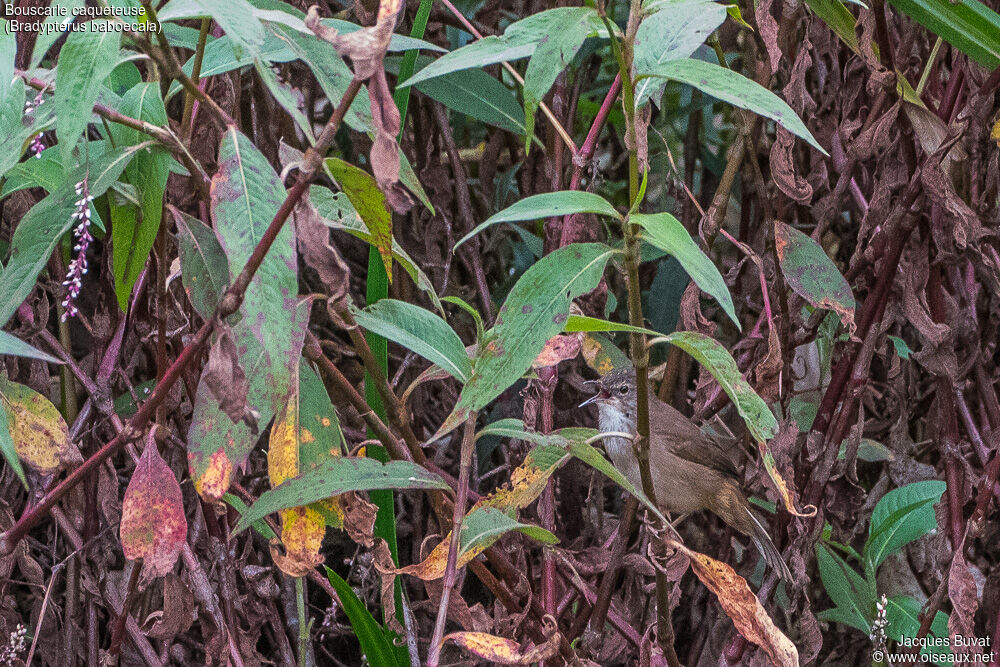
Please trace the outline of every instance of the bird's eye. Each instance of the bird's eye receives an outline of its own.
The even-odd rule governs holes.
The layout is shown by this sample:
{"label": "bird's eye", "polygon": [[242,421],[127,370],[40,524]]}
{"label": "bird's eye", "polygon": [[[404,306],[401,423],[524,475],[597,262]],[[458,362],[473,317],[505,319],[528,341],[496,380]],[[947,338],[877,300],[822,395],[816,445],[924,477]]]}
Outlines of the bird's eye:
{"label": "bird's eye", "polygon": [[620,394],[625,395],[628,393],[628,387],[626,386],[622,386],[619,390]]}

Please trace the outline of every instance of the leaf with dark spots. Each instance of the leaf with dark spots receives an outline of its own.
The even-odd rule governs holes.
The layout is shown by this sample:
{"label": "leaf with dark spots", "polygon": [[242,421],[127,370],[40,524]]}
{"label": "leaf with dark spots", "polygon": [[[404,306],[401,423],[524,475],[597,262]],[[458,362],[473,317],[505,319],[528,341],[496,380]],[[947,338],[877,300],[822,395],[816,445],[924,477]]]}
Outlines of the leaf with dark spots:
{"label": "leaf with dark spots", "polygon": [[521,309],[522,314],[527,314],[531,312],[533,308],[533,306],[529,304],[524,304],[526,305],[522,306],[522,311]]}
{"label": "leaf with dark spots", "polygon": [[[310,308],[309,301],[297,302],[295,298],[298,288],[293,222],[289,222],[282,228],[249,285],[240,312],[242,319],[231,328],[238,359],[248,381],[247,404],[257,411],[259,424],[267,424],[284,405],[290,389],[292,371],[298,365]],[[223,137],[219,151],[219,169],[211,184],[211,211],[215,230],[233,275],[238,274],[244,267],[285,198],[285,189],[265,158],[249,140],[234,128],[229,128]],[[197,390],[188,438],[189,452],[200,454],[189,458],[190,473],[196,488],[207,500],[217,500],[225,493],[235,467],[244,464],[257,439],[244,421],[234,422],[224,411],[203,377]]]}
{"label": "leaf with dark spots", "polygon": [[142,559],[143,563],[140,581],[143,587],[155,578],[165,575],[171,571],[179,553],[186,541],[187,527],[180,487],[173,473],[161,457],[154,438],[148,438],[144,451],[137,464],[123,499],[120,535],[125,556],[131,560]]}
{"label": "leaf with dark spots", "polygon": [[[43,395],[24,385],[8,380],[5,373],[0,372],[0,408],[4,413],[4,422],[0,424],[7,431],[4,435],[12,444],[17,457],[38,473],[45,475],[51,475],[82,460],[79,450],[71,440],[67,425],[57,408]],[[9,457],[11,453],[5,446],[4,455]]]}
{"label": "leaf with dark spots", "polygon": [[258,432],[257,420],[247,404],[248,384],[247,379],[238,357],[236,346],[230,326],[223,324],[217,327],[218,335],[210,350],[207,364],[203,374],[205,384],[215,397],[221,410],[234,422],[244,421],[254,435]]}
{"label": "leaf with dark spots", "polygon": [[807,235],[776,219],[774,224],[775,244],[782,272],[792,289],[815,307],[829,309],[837,313],[853,336],[855,329],[854,315],[856,303],[850,287],[843,276],[821,246]]}
{"label": "leaf with dark spots", "polygon": [[[478,411],[515,382],[528,370],[549,339],[561,332],[562,324],[568,316],[572,299],[593,290],[601,279],[606,264],[615,251],[604,244],[590,243],[565,246],[545,256],[526,271],[511,290],[506,300],[507,317],[486,333],[490,341],[482,347],[473,365],[473,375],[463,388],[456,406],[431,440],[437,439],[454,429],[474,410]],[[529,304],[533,307],[526,314],[521,308]]]}

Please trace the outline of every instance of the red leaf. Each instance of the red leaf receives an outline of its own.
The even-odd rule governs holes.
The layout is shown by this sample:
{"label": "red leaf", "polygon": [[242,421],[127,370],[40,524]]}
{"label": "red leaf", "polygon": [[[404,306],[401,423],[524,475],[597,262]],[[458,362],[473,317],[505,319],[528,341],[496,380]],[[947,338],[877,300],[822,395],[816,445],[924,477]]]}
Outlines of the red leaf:
{"label": "red leaf", "polygon": [[120,536],[125,556],[131,560],[142,558],[144,563],[139,584],[145,586],[153,579],[170,572],[186,539],[187,526],[183,508],[181,489],[173,473],[158,453],[155,442],[150,439],[136,467],[124,496],[120,529]]}

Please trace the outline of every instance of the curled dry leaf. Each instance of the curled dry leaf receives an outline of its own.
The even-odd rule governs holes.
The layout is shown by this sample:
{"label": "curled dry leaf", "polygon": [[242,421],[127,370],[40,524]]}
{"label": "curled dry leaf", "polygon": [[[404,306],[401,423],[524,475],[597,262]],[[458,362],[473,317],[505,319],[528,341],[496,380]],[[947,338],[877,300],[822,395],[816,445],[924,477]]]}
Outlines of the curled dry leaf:
{"label": "curled dry leaf", "polygon": [[0,373],[0,407],[6,412],[7,424],[18,457],[39,474],[51,475],[82,461],[80,452],[70,439],[68,428],[62,416],[54,405],[43,395],[24,385],[8,380],[5,374]]}
{"label": "curled dry leaf", "polygon": [[258,432],[257,417],[247,403],[249,385],[243,369],[239,361],[239,357],[231,328],[227,325],[223,324],[218,327],[219,334],[210,351],[207,365],[203,377],[207,386],[218,401],[220,407],[234,423],[244,421],[254,434]]}
{"label": "curled dry leaf", "polygon": [[187,528],[180,487],[173,473],[159,454],[154,440],[149,438],[124,495],[120,531],[120,536],[125,556],[131,560],[144,559],[139,584],[144,587],[156,577],[163,576],[170,572],[186,540]]}
{"label": "curled dry leaf", "polygon": [[532,363],[532,368],[536,369],[554,366],[562,361],[575,358],[582,348],[583,332],[574,334],[557,334],[547,341],[543,349]]}
{"label": "curled dry leaf", "polygon": [[412,206],[412,201],[399,182],[400,160],[400,150],[396,138],[400,129],[400,114],[392,98],[383,65],[383,61],[390,42],[397,17],[404,4],[399,0],[381,0],[375,25],[343,35],[321,24],[316,6],[311,7],[305,20],[306,26],[320,38],[334,46],[339,55],[351,59],[356,79],[367,81],[375,135],[370,155],[372,169],[379,187],[384,192],[389,203],[398,212],[403,213]]}
{"label": "curled dry leaf", "polygon": [[668,541],[668,545],[679,550],[690,559],[692,570],[702,582],[717,598],[721,606],[744,638],[761,647],[778,667],[799,667],[798,650],[788,637],[778,629],[744,579],[728,565],[703,554],[691,550],[677,542]]}
{"label": "curled dry leaf", "polygon": [[479,657],[491,662],[508,665],[526,665],[550,659],[558,653],[560,636],[555,625],[547,617],[544,631],[547,638],[543,644],[537,645],[533,643],[524,646],[512,640],[481,632],[453,632],[442,638],[442,646],[450,641]]}
{"label": "curled dry leaf", "polygon": [[296,236],[300,253],[306,264],[316,270],[321,281],[330,292],[330,306],[346,306],[347,292],[350,282],[350,270],[336,249],[330,243],[330,229],[322,220],[306,194],[294,210]]}

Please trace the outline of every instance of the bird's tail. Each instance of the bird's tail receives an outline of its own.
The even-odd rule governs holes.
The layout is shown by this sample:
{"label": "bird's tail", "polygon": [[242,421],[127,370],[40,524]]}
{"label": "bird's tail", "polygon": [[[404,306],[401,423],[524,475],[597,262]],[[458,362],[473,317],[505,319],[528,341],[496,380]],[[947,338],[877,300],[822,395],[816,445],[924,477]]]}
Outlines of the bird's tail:
{"label": "bird's tail", "polygon": [[749,508],[744,508],[751,520],[752,526],[750,537],[767,564],[777,572],[780,578],[788,582],[792,582],[792,577],[788,567],[766,529]]}

